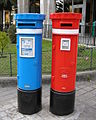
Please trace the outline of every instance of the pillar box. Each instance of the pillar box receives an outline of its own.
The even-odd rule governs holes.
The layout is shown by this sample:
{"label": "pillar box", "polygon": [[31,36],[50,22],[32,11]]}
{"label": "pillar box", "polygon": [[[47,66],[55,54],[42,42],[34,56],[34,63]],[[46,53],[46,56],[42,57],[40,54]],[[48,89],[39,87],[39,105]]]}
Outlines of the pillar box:
{"label": "pillar box", "polygon": [[23,113],[24,114],[32,114],[38,112],[40,109],[41,111],[41,90],[42,84],[41,86],[42,80],[42,36],[43,20],[45,19],[45,15],[41,14],[33,14],[29,13],[27,14],[16,14],[15,17],[16,22],[17,38],[17,79],[18,85],[17,83],[18,97],[18,108],[19,112]]}
{"label": "pillar box", "polygon": [[54,13],[50,15],[50,19],[52,19],[52,69],[51,82],[50,101],[50,111],[55,114],[58,115],[66,115],[73,112],[74,111],[75,93],[75,87],[76,73],[77,55],[78,42],[79,28],[79,23],[82,16],[80,15],[82,14],[74,13]]}

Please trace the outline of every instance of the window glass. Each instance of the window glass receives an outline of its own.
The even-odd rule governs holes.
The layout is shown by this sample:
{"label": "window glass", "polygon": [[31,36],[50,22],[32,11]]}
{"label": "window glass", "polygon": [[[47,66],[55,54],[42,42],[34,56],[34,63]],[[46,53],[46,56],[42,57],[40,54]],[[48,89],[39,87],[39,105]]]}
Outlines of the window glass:
{"label": "window glass", "polygon": [[31,13],[40,13],[40,0],[30,0],[30,4],[29,11]]}
{"label": "window glass", "polygon": [[75,8],[74,11],[76,13],[82,13],[82,8]]}
{"label": "window glass", "polygon": [[64,3],[64,12],[72,12],[72,0],[65,0]]}
{"label": "window glass", "polygon": [[63,0],[56,0],[56,12],[63,12]]}
{"label": "window glass", "polygon": [[63,12],[63,6],[64,8],[64,12],[72,12],[72,0],[56,0],[56,12]]}
{"label": "window glass", "polygon": [[74,5],[79,4],[83,4],[83,0],[72,0],[74,1]]}

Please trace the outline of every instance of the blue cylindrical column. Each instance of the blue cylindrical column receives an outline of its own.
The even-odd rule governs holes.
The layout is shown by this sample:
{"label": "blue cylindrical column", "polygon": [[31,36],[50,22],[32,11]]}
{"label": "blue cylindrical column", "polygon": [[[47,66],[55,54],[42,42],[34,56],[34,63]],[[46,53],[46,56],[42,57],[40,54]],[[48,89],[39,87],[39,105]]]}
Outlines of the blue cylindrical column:
{"label": "blue cylindrical column", "polygon": [[38,112],[40,109],[41,111],[41,92],[42,84],[41,86],[42,76],[42,36],[43,20],[45,19],[45,15],[41,14],[31,14],[27,13],[29,14],[16,14],[15,17],[16,22],[17,38],[17,78],[18,100],[18,108],[19,112],[23,113],[24,114],[32,114]]}

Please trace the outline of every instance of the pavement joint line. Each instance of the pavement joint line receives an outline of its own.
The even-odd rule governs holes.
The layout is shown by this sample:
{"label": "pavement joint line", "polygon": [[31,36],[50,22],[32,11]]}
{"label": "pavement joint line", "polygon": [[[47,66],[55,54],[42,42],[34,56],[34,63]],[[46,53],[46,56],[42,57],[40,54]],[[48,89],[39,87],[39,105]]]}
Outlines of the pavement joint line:
{"label": "pavement joint line", "polygon": [[[81,94],[77,96],[81,96],[91,91],[87,91],[84,93],[79,93]],[[78,92],[79,92],[79,91],[78,90]]]}
{"label": "pavement joint line", "polygon": [[[6,91],[4,91],[3,94],[4,95],[0,94],[0,96],[5,96],[6,96],[15,92],[16,91],[10,91],[10,93],[7,92],[7,94]],[[5,92],[6,94],[4,94]]]}
{"label": "pavement joint line", "polygon": [[[88,107],[92,107],[91,108],[96,110],[96,108],[92,108],[94,107],[85,102],[84,104]],[[83,100],[82,102],[84,102]]]}

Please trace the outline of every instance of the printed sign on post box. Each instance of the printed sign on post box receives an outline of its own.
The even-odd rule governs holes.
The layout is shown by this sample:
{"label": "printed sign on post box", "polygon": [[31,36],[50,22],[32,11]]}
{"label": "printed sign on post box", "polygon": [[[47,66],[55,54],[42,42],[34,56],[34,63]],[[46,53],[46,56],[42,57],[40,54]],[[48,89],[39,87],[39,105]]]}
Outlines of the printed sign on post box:
{"label": "printed sign on post box", "polygon": [[35,57],[35,37],[20,37],[20,57]]}
{"label": "printed sign on post box", "polygon": [[60,49],[63,50],[70,51],[70,40],[71,42],[70,38],[61,38],[61,45]]}

